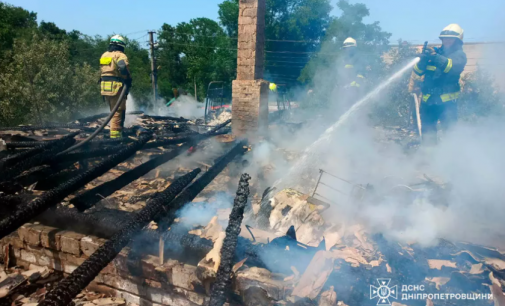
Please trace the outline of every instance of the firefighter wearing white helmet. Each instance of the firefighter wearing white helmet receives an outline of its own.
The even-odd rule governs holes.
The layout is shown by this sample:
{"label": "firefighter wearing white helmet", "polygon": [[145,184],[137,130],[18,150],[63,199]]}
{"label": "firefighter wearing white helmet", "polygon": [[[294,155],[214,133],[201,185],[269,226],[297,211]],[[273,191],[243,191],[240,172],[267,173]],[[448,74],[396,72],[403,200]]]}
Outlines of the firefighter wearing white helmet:
{"label": "firefighter wearing white helmet", "polygon": [[117,138],[122,137],[122,131],[125,119],[126,103],[128,92],[126,92],[122,100],[123,101],[118,101],[123,85],[127,85],[129,90],[131,88],[132,78],[129,69],[128,59],[124,52],[124,50],[126,43],[125,39],[119,35],[113,35],[110,40],[108,51],[103,54],[100,59],[101,79],[101,94],[112,110],[117,103],[122,103],[111,120],[110,129],[110,138]]}
{"label": "firefighter wearing white helmet", "polygon": [[442,46],[438,48],[429,46],[423,49],[420,55],[420,61],[415,65],[409,90],[421,96],[420,114],[422,122],[422,128],[423,142],[430,144],[435,144],[437,140],[437,124],[440,119],[442,129],[447,130],[453,123],[457,121],[457,101],[460,94],[460,77],[467,63],[467,57],[463,49],[463,41],[464,31],[458,24],[451,24],[443,29],[439,36],[442,42]]}
{"label": "firefighter wearing white helmet", "polygon": [[343,46],[345,48],[353,47],[357,47],[357,43],[356,40],[351,37],[348,38],[344,41]]}
{"label": "firefighter wearing white helmet", "polygon": [[342,76],[345,93],[342,93],[346,101],[344,103],[344,108],[348,107],[357,101],[364,91],[364,80],[363,71],[360,59],[357,55],[357,43],[355,39],[349,36],[343,43],[343,49],[344,53],[343,60],[343,67],[344,72]]}

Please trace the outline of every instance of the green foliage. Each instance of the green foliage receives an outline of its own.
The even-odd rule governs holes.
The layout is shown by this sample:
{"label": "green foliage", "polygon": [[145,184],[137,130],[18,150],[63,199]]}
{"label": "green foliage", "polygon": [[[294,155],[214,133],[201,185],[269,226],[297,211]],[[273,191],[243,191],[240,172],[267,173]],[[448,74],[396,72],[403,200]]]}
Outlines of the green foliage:
{"label": "green foliage", "polygon": [[217,6],[219,6],[219,11],[218,11],[220,23],[225,29],[229,37],[238,37],[238,25],[239,7],[238,0],[226,0]]}
{"label": "green foliage", "polygon": [[[412,120],[412,115],[415,110],[414,97],[408,91],[408,86],[411,74],[411,71],[408,71],[403,75],[388,88],[381,95],[372,106],[370,116],[373,123],[388,126],[401,126],[406,127],[417,124]],[[388,77],[405,66],[416,57],[416,49],[405,41],[399,40],[397,48],[393,48],[388,54],[392,62],[383,71],[384,77]]]}
{"label": "green foliage", "polygon": [[27,11],[19,7],[16,7],[0,2],[0,59],[6,50],[10,50],[12,48],[15,38],[28,35],[31,30],[35,29],[37,25],[36,20],[36,13]]}
{"label": "green foliage", "polygon": [[167,100],[173,97],[171,88],[181,88],[188,92],[193,93],[196,85],[198,99],[202,101],[206,94],[208,84],[212,81],[222,81],[229,85],[235,77],[236,61],[236,52],[230,48],[230,40],[217,22],[206,18],[191,19],[189,23],[183,22],[174,27],[167,24],[163,25],[158,37],[159,41],[158,60],[159,69],[160,91],[161,96]]}
{"label": "green foliage", "polygon": [[50,121],[67,121],[75,117],[88,108],[97,106],[100,100],[96,90],[90,90],[98,78],[98,73],[87,65],[75,65],[71,63],[67,43],[50,40],[36,33],[30,40],[19,40],[14,43],[10,64],[0,73],[0,103],[1,107],[0,120],[1,125],[10,125],[28,122],[36,122],[40,124]]}
{"label": "green foliage", "polygon": [[[294,85],[303,68],[310,59],[310,54],[318,48],[319,42],[324,36],[331,19],[330,15],[332,8],[329,0],[267,0],[265,22],[266,51],[265,64],[265,79],[280,84]],[[221,25],[225,28],[229,36],[236,38],[238,30],[238,13],[239,9],[238,0],[225,0],[219,7],[219,16]]]}
{"label": "green foliage", "polygon": [[318,70],[322,67],[327,67],[332,66],[341,58],[343,41],[348,37],[352,37],[357,40],[358,44],[357,53],[361,66],[366,67],[367,73],[366,78],[373,83],[376,79],[383,75],[383,71],[386,67],[381,57],[386,52],[389,50],[389,40],[391,33],[382,31],[378,21],[371,24],[364,24],[363,19],[369,16],[369,11],[364,4],[351,4],[345,0],[341,0],[337,3],[337,7],[342,11],[340,17],[333,17],[326,31],[326,34],[322,42],[320,51],[308,64],[304,69],[299,79],[301,82],[310,84]]}
{"label": "green foliage", "polygon": [[496,89],[493,83],[493,79],[487,72],[478,69],[477,71],[463,76],[462,81],[464,84],[461,97],[458,101],[458,110],[460,120],[470,121],[474,121],[479,118],[493,116],[501,116],[505,115],[505,101],[502,94]]}

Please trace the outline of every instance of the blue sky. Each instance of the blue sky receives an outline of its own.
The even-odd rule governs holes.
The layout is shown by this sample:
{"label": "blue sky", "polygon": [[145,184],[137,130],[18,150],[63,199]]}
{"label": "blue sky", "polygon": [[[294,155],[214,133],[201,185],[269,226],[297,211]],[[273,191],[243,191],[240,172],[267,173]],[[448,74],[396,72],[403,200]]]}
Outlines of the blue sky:
{"label": "blue sky", "polygon": [[[223,0],[166,0],[148,1],[128,0],[113,3],[105,1],[91,0],[6,0],[6,2],[36,12],[39,20],[50,21],[67,30],[75,29],[89,35],[106,35],[112,33],[130,34],[130,38],[138,38],[140,42],[147,40],[145,30],[151,29],[158,30],[163,23],[175,24],[192,18],[205,17],[217,20],[218,16],[218,4]],[[392,41],[402,38],[415,43],[421,43],[426,40],[436,41],[439,33],[443,27],[450,23],[459,23],[465,30],[466,41],[488,41],[505,40],[505,18],[499,17],[505,10],[505,0],[460,0],[456,1],[446,0],[351,0],[352,3],[358,2],[365,3],[370,9],[370,17],[366,22],[379,21],[383,29],[392,33]],[[334,10],[334,14],[339,14],[339,10]],[[337,1],[331,0],[334,7]]]}

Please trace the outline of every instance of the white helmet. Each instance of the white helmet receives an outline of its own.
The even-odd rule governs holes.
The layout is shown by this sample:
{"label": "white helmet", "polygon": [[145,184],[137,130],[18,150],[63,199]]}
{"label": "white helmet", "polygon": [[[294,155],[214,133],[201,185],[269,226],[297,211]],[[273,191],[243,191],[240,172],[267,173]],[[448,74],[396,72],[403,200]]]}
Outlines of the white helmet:
{"label": "white helmet", "polygon": [[458,38],[463,43],[464,31],[458,24],[451,24],[444,28],[440,34],[439,38]]}
{"label": "white helmet", "polygon": [[343,46],[344,48],[353,47],[357,47],[357,43],[356,40],[351,37],[348,38],[344,41]]}
{"label": "white helmet", "polygon": [[122,36],[118,35],[113,35],[110,40],[110,44],[117,45],[124,47],[126,46],[126,42],[124,38]]}

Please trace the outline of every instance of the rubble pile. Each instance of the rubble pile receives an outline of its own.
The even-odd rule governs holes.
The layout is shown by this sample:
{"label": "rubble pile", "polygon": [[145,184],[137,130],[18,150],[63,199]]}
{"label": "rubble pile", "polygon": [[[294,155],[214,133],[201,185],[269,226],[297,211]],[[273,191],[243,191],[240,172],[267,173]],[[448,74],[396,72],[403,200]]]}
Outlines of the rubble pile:
{"label": "rubble pile", "polygon": [[[128,159],[119,161],[113,167],[88,181],[78,191],[63,195],[43,214],[29,215],[32,223],[23,225],[0,241],[4,273],[0,273],[0,304],[20,305],[39,303],[63,305],[71,300],[77,305],[93,306],[133,304],[176,305],[207,305],[214,296],[213,305],[222,305],[225,301],[230,305],[365,305],[385,296],[373,289],[387,286],[377,280],[389,279],[390,294],[387,302],[397,305],[489,305],[494,300],[499,305],[504,298],[501,287],[505,284],[505,256],[500,250],[468,243],[439,240],[435,246],[423,247],[416,243],[398,243],[379,234],[368,232],[366,227],[358,223],[348,223],[330,217],[339,213],[340,205],[318,196],[317,190],[310,194],[303,193],[293,187],[279,190],[262,186],[278,165],[258,164],[257,176],[247,180],[249,192],[241,191],[239,209],[232,210],[233,194],[245,163],[237,157],[251,149],[245,142],[237,142],[229,135],[216,136],[215,128],[226,128],[231,113],[224,111],[206,126],[197,120],[142,115],[137,118],[137,124],[129,129],[130,136],[123,141],[109,141],[106,137],[95,140],[74,154],[76,158],[57,162],[39,160],[0,183],[1,212],[21,209],[34,199],[50,195],[52,189],[45,191],[40,182],[47,177],[73,182],[62,178],[77,173],[88,173],[117,152],[114,148],[133,147],[149,131],[155,135]],[[174,181],[197,166],[203,173],[175,199],[163,204],[164,210],[137,235],[126,238],[108,256],[101,256],[101,265],[67,296],[68,290],[61,290],[50,299],[43,302],[44,297],[66,276],[82,271],[95,252],[113,244],[120,228],[132,221],[138,213],[157,203]],[[415,194],[429,194],[431,201],[443,206],[448,184],[424,176],[423,183],[415,187],[403,186],[392,179],[379,186],[351,184],[348,205],[359,207],[363,201],[381,202],[391,196],[408,198]],[[45,145],[73,131],[73,126],[52,130],[10,129],[2,132],[6,150],[1,151],[2,165],[10,166],[15,163],[8,156],[26,156],[32,158],[41,152],[33,142]],[[414,137],[408,130],[388,133],[388,141],[402,141]],[[461,300],[441,299],[425,300],[447,295],[475,294],[486,298]],[[275,152],[288,160],[296,159],[299,153],[276,147]],[[80,121],[79,129],[92,128],[98,119]],[[402,301],[402,294],[421,294],[417,300]],[[423,288],[423,292],[403,291],[408,288]],[[109,150],[101,155],[92,150]],[[82,134],[77,134],[76,141],[83,139]]]}

